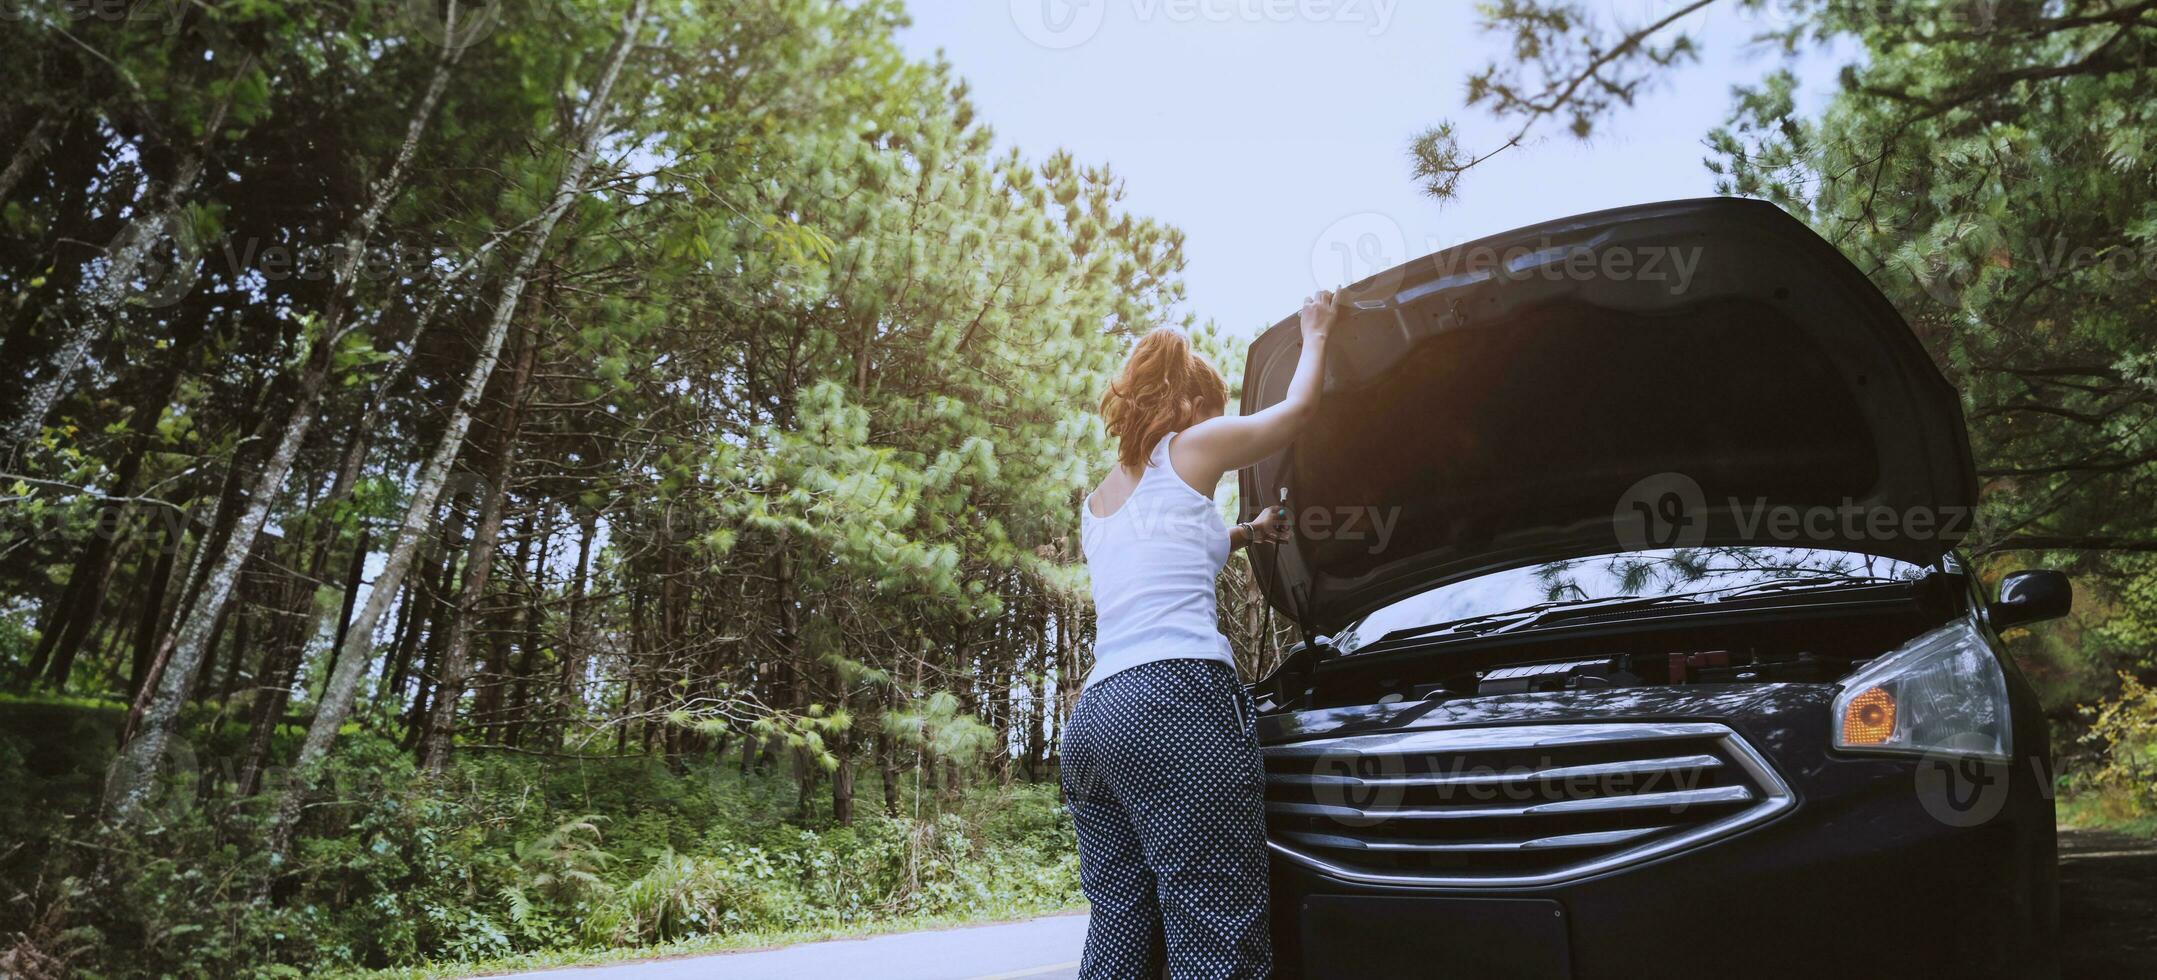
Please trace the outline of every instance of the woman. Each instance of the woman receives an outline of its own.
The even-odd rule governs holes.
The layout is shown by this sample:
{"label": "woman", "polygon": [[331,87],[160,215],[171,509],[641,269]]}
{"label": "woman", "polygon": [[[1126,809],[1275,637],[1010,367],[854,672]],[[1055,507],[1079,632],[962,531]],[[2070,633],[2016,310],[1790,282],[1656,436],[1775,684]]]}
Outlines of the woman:
{"label": "woman", "polygon": [[1271,971],[1262,803],[1263,776],[1255,740],[1255,709],[1236,676],[1229,644],[1216,625],[1215,579],[1233,548],[1286,537],[1285,514],[1270,507],[1258,521],[1227,527],[1210,496],[1224,475],[1287,447],[1310,417],[1320,397],[1326,341],[1337,309],[1331,292],[1320,292],[1301,309],[1301,356],[1284,401],[1252,416],[1225,417],[1226,384],[1177,331],[1161,328],[1143,337],[1100,403],[1109,433],[1120,440],[1118,464],[1084,503],[1082,542],[1091,575],[1097,622],[1095,662],[1063,737],[1062,778],[1079,837],[1083,888],[1092,906],[1081,977],[1123,979],[1160,976],[1164,958],[1172,978],[1263,977]]}

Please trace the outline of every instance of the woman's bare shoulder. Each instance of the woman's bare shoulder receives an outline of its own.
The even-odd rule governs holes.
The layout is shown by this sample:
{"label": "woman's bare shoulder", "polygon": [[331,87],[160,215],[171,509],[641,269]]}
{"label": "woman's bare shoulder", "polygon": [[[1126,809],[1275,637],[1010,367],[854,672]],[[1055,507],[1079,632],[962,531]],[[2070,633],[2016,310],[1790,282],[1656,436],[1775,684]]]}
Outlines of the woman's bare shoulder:
{"label": "woman's bare shoulder", "polygon": [[1178,435],[1169,448],[1169,466],[1185,484],[1201,495],[1210,498],[1223,475],[1230,469],[1220,462],[1222,435],[1226,423],[1232,422],[1235,417],[1217,416],[1193,425]]}
{"label": "woman's bare shoulder", "polygon": [[1137,477],[1119,465],[1111,465],[1108,473],[1087,497],[1086,505],[1094,517],[1105,518],[1113,516],[1129,498],[1137,485]]}

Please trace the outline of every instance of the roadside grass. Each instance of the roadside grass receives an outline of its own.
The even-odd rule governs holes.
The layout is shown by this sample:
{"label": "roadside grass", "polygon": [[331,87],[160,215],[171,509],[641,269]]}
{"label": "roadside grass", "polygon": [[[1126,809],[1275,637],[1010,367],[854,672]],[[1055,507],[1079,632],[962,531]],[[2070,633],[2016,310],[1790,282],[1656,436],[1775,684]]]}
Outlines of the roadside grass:
{"label": "roadside grass", "polygon": [[2082,830],[2103,830],[2157,840],[2157,813],[2142,809],[2132,800],[2122,798],[2116,794],[2099,791],[2062,793],[2056,800],[2057,823],[2061,829]]}
{"label": "roadside grass", "polygon": [[1075,904],[1042,904],[1016,903],[975,914],[920,915],[871,921],[848,926],[763,930],[707,936],[656,945],[612,948],[562,949],[477,961],[448,961],[411,967],[326,973],[329,980],[451,980],[457,978],[498,976],[531,971],[657,961],[727,953],[742,953],[830,940],[857,939],[907,932],[987,926],[1049,916],[1084,913],[1089,906],[1082,902]]}
{"label": "roadside grass", "polygon": [[2086,753],[2059,779],[2058,812],[2061,825],[2111,830],[2146,837],[2157,837],[2157,688],[2146,685],[2136,673],[2120,671],[2118,694],[2079,708],[2077,720],[2087,726],[2072,742]]}
{"label": "roadside grass", "polygon": [[[130,834],[107,833],[96,824],[97,800],[123,706],[77,699],[0,698],[0,879],[21,893],[0,906],[0,945],[25,942],[63,963],[69,974],[99,977],[448,977],[692,955],[1033,917],[1081,908],[1074,834],[1058,803],[1054,781],[980,779],[957,791],[902,769],[887,800],[873,766],[859,774],[854,821],[838,825],[823,794],[802,795],[780,758],[745,773],[735,753],[666,759],[565,756],[538,758],[468,747],[444,775],[419,772],[396,742],[362,731],[340,741],[287,864],[272,870],[256,842],[269,795],[236,799],[230,784],[246,746],[246,727],[207,711],[188,717],[184,761],[162,783],[150,821]],[[277,755],[288,758],[302,730],[281,729]],[[262,881],[275,881],[275,898],[256,899]]]}

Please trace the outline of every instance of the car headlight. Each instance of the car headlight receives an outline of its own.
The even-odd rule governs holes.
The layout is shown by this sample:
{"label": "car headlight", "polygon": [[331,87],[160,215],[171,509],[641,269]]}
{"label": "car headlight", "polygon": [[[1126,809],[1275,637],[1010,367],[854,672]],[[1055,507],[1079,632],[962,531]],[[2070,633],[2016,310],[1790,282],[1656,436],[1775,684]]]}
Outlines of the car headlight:
{"label": "car headlight", "polygon": [[1843,688],[1833,702],[1835,747],[1843,750],[1922,753],[1940,752],[2005,760],[2012,749],[2005,673],[1974,626],[1965,621],[1927,633],[1874,661],[1843,681]]}

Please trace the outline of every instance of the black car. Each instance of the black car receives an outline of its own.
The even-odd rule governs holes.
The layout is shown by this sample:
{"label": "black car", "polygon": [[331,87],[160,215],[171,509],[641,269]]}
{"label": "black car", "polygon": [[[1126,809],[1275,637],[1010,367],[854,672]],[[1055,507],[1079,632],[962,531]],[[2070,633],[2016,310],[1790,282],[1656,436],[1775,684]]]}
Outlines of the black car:
{"label": "black car", "polygon": [[[2040,570],[2011,575],[1989,602],[1955,551],[1977,493],[1958,397],[1885,297],[1825,241],[1769,203],[1717,199],[1646,205],[1556,221],[1437,253],[1352,286],[1332,340],[1323,406],[1296,445],[1241,475],[1245,517],[1284,501],[1298,529],[1290,542],[1251,555],[1269,602],[1311,637],[1252,689],[1261,711],[1277,964],[1282,976],[1608,978],[1763,976],[2026,976],[2055,974],[2056,856],[2045,719],[1997,632],[2065,613],[2070,596],[2064,577]],[[1249,349],[1242,411],[1279,400],[1297,362],[1294,318],[1267,330]]]}

